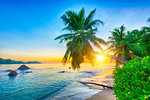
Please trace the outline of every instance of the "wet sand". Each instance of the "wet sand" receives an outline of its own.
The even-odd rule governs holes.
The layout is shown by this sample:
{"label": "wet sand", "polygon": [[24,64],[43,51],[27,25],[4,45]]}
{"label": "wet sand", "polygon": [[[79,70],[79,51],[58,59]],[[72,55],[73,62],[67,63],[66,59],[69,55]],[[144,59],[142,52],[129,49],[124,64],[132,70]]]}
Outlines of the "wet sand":
{"label": "wet sand", "polygon": [[114,95],[113,94],[113,90],[104,90],[100,92],[87,99],[84,100],[116,100]]}
{"label": "wet sand", "polygon": [[[99,75],[93,77],[86,80],[87,81],[95,83],[102,84],[110,86],[113,86],[113,80],[112,76],[113,68],[112,69],[104,70],[100,73],[99,74]],[[103,90],[89,98],[85,99],[86,100],[116,100],[115,95],[113,95],[113,90],[111,89],[103,89],[103,87],[96,86],[92,85],[86,85],[89,86],[91,88],[93,88]]]}

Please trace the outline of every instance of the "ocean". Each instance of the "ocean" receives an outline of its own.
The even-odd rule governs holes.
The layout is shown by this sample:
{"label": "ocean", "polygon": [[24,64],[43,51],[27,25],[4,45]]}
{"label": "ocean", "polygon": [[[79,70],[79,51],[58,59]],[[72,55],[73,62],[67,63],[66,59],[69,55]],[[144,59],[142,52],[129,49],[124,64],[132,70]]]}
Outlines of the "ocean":
{"label": "ocean", "polygon": [[[69,69],[70,65],[69,63],[64,66],[60,63],[52,63],[48,64],[25,64],[32,69],[22,70],[16,69],[22,65],[20,64],[1,64],[0,67],[0,100],[83,100],[90,97],[95,94],[99,92],[101,90],[93,89],[89,89],[89,87],[85,86],[79,82],[81,79],[93,77],[95,74],[88,72],[91,71],[98,71],[104,68],[100,67],[91,67],[91,66],[87,64],[83,64],[82,66],[83,66],[80,71],[74,71]],[[18,75],[14,76],[8,76],[9,72],[11,72],[7,70],[14,70],[18,72]],[[63,73],[59,72],[61,71],[66,71]],[[25,72],[30,71],[30,74]]]}

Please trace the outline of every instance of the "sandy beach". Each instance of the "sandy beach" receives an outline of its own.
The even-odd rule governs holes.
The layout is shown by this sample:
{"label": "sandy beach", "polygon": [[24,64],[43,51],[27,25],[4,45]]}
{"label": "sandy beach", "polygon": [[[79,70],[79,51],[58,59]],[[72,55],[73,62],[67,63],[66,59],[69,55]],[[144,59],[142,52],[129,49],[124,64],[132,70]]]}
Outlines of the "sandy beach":
{"label": "sandy beach", "polygon": [[[91,79],[85,81],[89,81],[95,83],[102,84],[110,86],[113,86],[113,80],[112,75],[113,69],[108,69],[110,70],[104,70],[98,75],[91,78]],[[91,88],[93,88],[103,90],[98,93],[94,95],[89,98],[85,99],[86,100],[116,100],[115,95],[113,95],[113,90],[111,89],[104,89],[101,87],[93,85],[86,85],[89,86]]]}
{"label": "sandy beach", "polygon": [[114,95],[113,94],[113,90],[104,90],[100,92],[87,99],[84,100],[116,100]]}

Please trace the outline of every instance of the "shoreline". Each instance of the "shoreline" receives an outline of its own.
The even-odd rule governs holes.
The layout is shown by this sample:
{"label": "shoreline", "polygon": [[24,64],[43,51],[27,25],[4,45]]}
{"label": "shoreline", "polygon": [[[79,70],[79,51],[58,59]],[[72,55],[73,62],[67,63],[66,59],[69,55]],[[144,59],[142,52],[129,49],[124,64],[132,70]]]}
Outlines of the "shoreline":
{"label": "shoreline", "polygon": [[109,90],[111,89],[107,90],[103,90],[94,95],[93,95],[89,98],[84,99],[86,100],[116,100],[115,95],[113,95],[113,90]]}
{"label": "shoreline", "polygon": [[[97,75],[87,79],[81,80],[84,81],[91,82],[95,83],[102,84],[110,86],[113,86],[113,80],[112,75],[113,69],[108,69],[110,70],[105,69],[107,70],[104,70],[101,72],[97,74]],[[92,89],[96,89],[103,90],[95,94],[90,97],[85,99],[86,100],[116,100],[115,94],[114,96],[113,93],[114,93],[112,89],[102,89],[104,88],[99,86],[93,85],[85,85]]]}

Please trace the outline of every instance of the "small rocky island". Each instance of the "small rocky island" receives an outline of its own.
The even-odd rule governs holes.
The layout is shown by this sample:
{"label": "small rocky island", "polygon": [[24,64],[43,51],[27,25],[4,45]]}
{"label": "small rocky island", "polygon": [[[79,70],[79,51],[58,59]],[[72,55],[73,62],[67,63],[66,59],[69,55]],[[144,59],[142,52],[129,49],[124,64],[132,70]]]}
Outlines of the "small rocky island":
{"label": "small rocky island", "polygon": [[31,69],[29,67],[23,64],[24,65],[22,65],[17,69]]}

